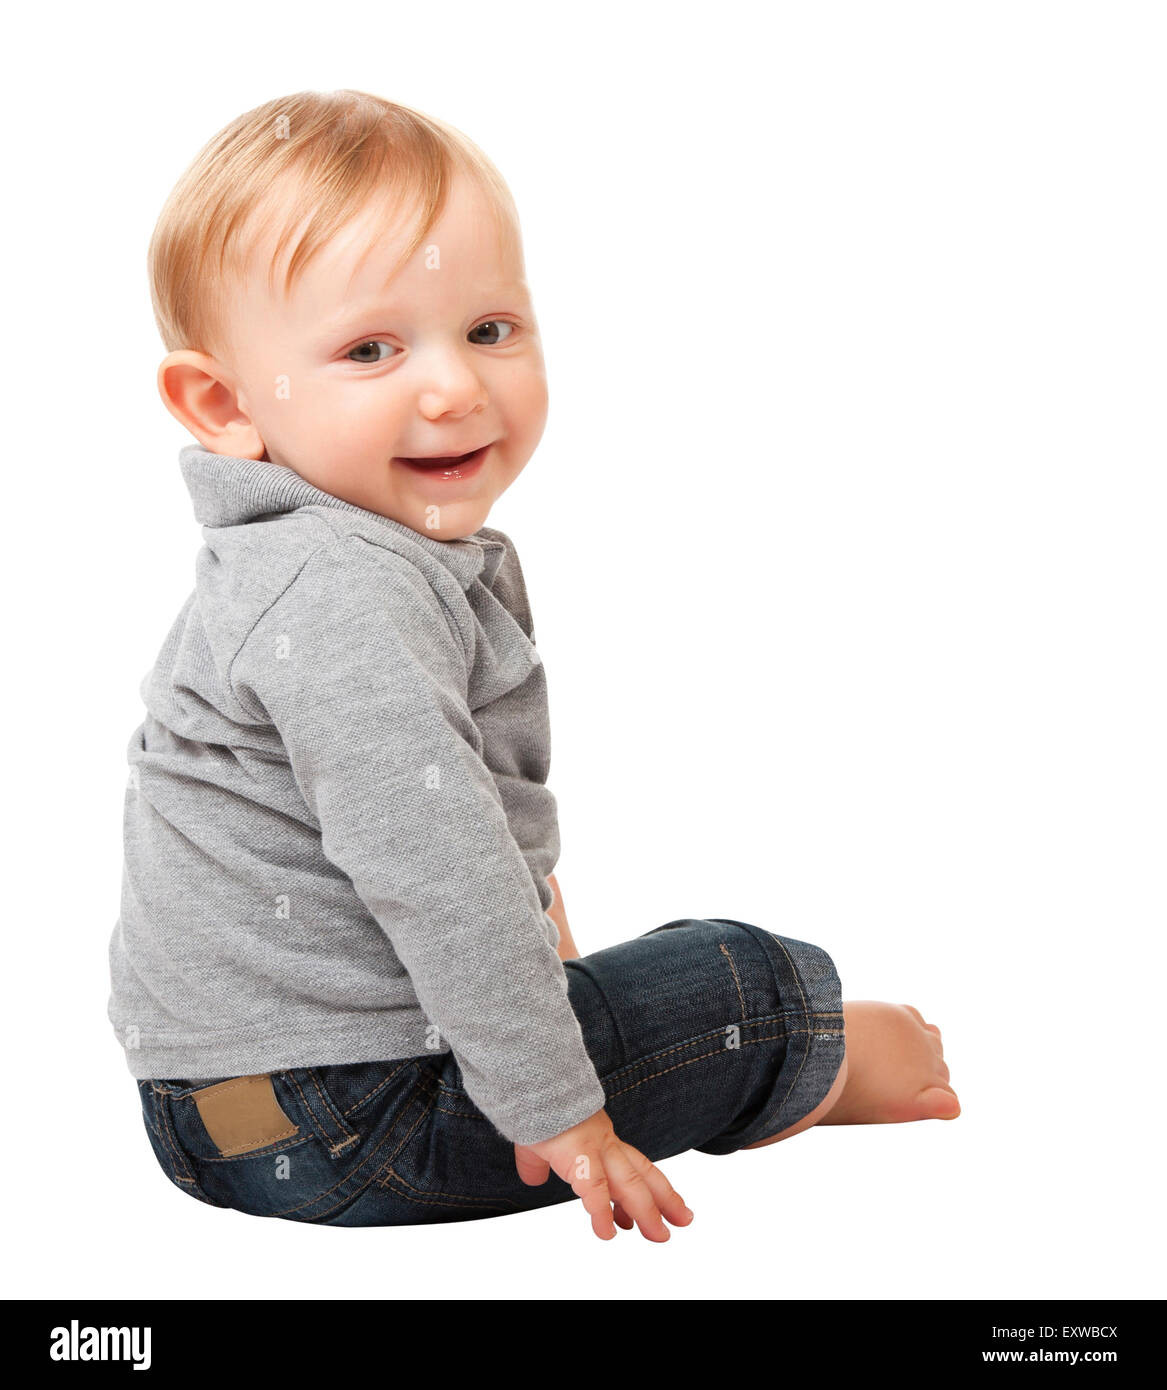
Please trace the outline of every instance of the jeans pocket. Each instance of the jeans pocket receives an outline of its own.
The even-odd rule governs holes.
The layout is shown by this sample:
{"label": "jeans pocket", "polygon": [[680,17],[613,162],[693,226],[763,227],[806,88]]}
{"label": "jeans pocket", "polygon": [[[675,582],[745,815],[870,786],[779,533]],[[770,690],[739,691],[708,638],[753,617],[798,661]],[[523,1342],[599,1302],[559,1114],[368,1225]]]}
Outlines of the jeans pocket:
{"label": "jeans pocket", "polygon": [[325,1184],[334,1176],[336,1159],[359,1144],[359,1134],[344,1120],[313,1068],[231,1077],[200,1086],[178,1081],[141,1081],[152,1146],[167,1175],[182,1190],[211,1205],[267,1215],[280,1205],[293,1205],[311,1186]]}
{"label": "jeans pocket", "polygon": [[181,1187],[213,1205],[230,1207],[247,1213],[307,1222],[324,1221],[344,1210],[378,1173],[378,1156],[419,1080],[411,1058],[389,1061],[299,1068],[225,1079],[203,1087],[164,1082],[147,1083],[160,1111],[170,1116],[175,1169],[169,1174]]}

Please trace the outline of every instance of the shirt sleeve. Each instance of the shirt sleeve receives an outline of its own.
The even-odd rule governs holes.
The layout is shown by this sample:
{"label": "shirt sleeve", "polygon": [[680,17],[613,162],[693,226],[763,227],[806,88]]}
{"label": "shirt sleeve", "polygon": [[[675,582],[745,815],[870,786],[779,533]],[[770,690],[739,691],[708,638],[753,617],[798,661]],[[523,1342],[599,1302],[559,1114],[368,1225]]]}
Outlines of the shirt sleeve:
{"label": "shirt sleeve", "polygon": [[324,853],[350,880],[410,976],[420,1006],[458,1061],[467,1093],[503,1136],[516,1143],[535,1143],[560,1133],[603,1108],[605,1096],[568,997],[565,970],[544,927],[544,909],[483,753],[482,736],[466,703],[468,672],[466,651],[424,576],[410,562],[355,537],[322,546],[255,625],[231,666],[236,694],[278,729],[303,799],[319,824]]}

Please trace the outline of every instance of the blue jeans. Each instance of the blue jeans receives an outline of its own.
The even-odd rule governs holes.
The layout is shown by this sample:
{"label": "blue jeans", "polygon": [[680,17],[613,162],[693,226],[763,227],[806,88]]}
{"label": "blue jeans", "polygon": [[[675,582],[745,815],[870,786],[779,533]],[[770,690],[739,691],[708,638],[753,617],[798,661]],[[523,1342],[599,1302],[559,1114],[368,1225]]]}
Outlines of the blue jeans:
{"label": "blue jeans", "polygon": [[[452,1052],[389,1060],[300,1068],[194,1086],[178,1079],[138,1081],[149,1141],[166,1175],[183,1191],[204,1202],[257,1215],[335,1226],[377,1226],[482,1219],[573,1200],[573,1189],[553,1172],[541,1187],[523,1184],[515,1168],[514,1149],[467,1096]],[[605,1093],[605,1108],[617,1135],[655,1162],[689,1149],[726,1155],[796,1124],[824,1098],[840,1067],[845,1047],[840,983],[829,956],[814,946],[729,919],[677,919],[626,942],[565,962],[570,1000]]]}

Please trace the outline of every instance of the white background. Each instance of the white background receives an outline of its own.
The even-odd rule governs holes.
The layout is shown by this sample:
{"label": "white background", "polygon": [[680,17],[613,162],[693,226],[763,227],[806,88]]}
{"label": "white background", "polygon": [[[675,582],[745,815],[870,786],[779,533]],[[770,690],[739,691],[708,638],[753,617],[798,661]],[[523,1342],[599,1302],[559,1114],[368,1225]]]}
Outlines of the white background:
{"label": "white background", "polygon": [[[1163,7],[1129,3],[508,4],[68,6],[17,22],[4,94],[8,146],[5,529],[9,863],[6,899],[5,1278],[15,1296],[173,1297],[994,1298],[1163,1296],[1160,1004],[1165,916],[1164,379],[1167,322]],[[550,377],[551,420],[533,462],[489,517],[519,545],[549,682],[563,849],[558,875],[579,949],[586,954],[679,916],[737,917],[828,948],[850,997],[912,1002],[941,1027],[963,1114],[956,1122],[815,1130],[765,1150],[719,1158],[690,1152],[661,1164],[697,1217],[660,1247],[633,1233],[596,1241],[580,1205],[449,1226],[352,1231],[259,1220],[185,1199],[157,1168],[107,1007],[107,944],[119,908],[125,748],[142,712],[137,689],[187,592],[200,539],[176,460],[188,437],[162,406],[143,258],[163,198],[203,142],[242,111],[293,90],[370,90],[450,120],[487,150],[515,191]]]}

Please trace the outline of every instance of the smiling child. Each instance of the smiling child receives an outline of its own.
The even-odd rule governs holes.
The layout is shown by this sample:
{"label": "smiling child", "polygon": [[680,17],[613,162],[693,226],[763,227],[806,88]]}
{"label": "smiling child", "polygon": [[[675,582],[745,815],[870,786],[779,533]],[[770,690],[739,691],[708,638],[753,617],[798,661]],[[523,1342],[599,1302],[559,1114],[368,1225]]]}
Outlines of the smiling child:
{"label": "smiling child", "polygon": [[121,911],[110,945],[110,1018],[138,1086],[148,1138],[167,1177],[197,1200],[254,1214],[335,1226],[412,1224],[505,1215],[579,1197],[601,1239],[634,1225],[655,1241],[692,1217],[656,1162],[689,1149],[720,1155],[767,1146],[816,1124],[881,1123],[957,1116],[938,1030],[907,1005],[843,1001],[833,961],[820,947],[734,919],[677,919],[581,958],[553,874],[560,846],[550,767],[546,680],[516,546],[486,518],[535,453],[548,416],[547,380],[515,208],[499,172],[471,141],[441,121],[360,91],[279,97],[239,117],[207,144],[170,195],[149,247],[153,306],[167,353],[156,378],[163,403],[194,439],[178,455],[202,535],[194,584],[141,687],[147,715],[129,740]]}

